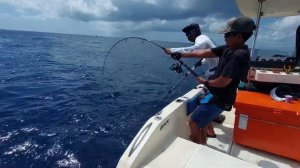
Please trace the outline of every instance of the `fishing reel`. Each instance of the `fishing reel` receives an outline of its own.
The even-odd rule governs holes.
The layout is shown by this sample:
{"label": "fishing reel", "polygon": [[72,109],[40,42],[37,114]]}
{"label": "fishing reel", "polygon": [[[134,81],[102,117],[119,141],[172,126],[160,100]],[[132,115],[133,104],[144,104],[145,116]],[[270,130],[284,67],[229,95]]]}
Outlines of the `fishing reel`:
{"label": "fishing reel", "polygon": [[173,71],[179,73],[179,74],[183,72],[183,70],[180,63],[176,63],[172,64],[173,65],[169,68]]}

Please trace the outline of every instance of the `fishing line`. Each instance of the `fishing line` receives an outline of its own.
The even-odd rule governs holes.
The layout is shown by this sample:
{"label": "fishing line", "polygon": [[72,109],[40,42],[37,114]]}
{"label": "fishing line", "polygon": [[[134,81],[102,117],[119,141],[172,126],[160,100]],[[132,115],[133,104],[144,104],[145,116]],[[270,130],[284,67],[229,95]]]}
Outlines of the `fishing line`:
{"label": "fishing line", "polygon": [[[183,80],[187,76],[190,74],[191,74],[195,77],[199,77],[198,76],[195,72],[196,67],[200,66],[201,64],[202,59],[201,59],[191,68],[187,65],[181,60],[180,59],[176,59],[172,56],[173,59],[177,61],[180,65],[184,66],[188,71],[189,72],[186,72],[182,78],[177,82],[175,86],[171,88],[165,96],[159,100],[159,101],[155,106],[159,105],[163,100],[164,99],[177,88],[177,87]],[[113,45],[109,50],[105,57],[104,62],[103,60],[102,74],[104,73],[106,62],[108,58],[108,57],[116,46],[120,43],[124,41],[126,41],[130,39],[138,39],[143,41],[141,42],[147,42],[163,50],[164,52],[165,48],[166,47],[161,46],[161,45],[147,39],[139,37],[127,37],[129,38],[124,38],[120,40],[113,44]],[[111,94],[112,98],[115,100],[116,96],[113,94]]]}
{"label": "fishing line", "polygon": [[[127,37],[129,38],[124,38],[118,41],[111,47],[106,55],[103,63],[102,72],[103,74],[105,66],[108,55],[111,53],[112,49],[120,43],[120,42],[125,41],[129,39],[139,39],[143,41],[143,42],[145,41],[150,43],[162,49],[162,50],[166,50],[164,49],[166,48],[150,40],[144,38],[138,37]],[[179,59],[174,59],[177,61],[182,65],[189,71],[190,71],[193,76],[197,77],[198,75],[189,67],[182,61]]]}
{"label": "fishing line", "polygon": [[164,49],[166,48],[150,40],[144,38],[138,37],[127,37],[129,38],[124,38],[116,42],[109,50],[105,57],[102,68],[102,74],[103,74],[106,62],[107,59],[111,52],[113,48],[119,44],[120,42],[125,41],[129,39],[138,39],[143,41],[143,42],[145,41],[150,43],[162,49],[162,50],[166,50]]}
{"label": "fishing line", "polygon": [[[156,107],[170,94],[174,91],[177,87],[185,78],[186,77],[190,74],[191,74],[191,71],[189,71],[184,74],[184,75],[172,88],[168,90],[167,94],[158,101],[159,102],[155,104],[154,107]],[[195,65],[190,69],[193,71],[194,73],[194,71],[197,67],[202,65],[202,60],[204,59],[200,59],[199,61],[195,63]]]}

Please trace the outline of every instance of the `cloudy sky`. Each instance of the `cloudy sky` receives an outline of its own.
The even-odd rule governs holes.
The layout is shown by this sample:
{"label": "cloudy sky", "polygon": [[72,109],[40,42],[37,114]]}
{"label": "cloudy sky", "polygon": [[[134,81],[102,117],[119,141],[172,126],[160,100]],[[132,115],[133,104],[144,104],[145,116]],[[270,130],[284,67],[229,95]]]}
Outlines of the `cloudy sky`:
{"label": "cloudy sky", "polygon": [[[0,29],[5,29],[35,31],[64,33],[121,37],[138,36],[153,40],[176,41],[186,42],[184,34],[180,32],[182,27],[193,22],[200,23],[203,34],[210,36],[217,44],[223,44],[223,36],[215,33],[217,29],[225,25],[226,21],[232,17],[241,15],[234,0],[0,0]],[[260,36],[258,46],[264,48],[293,48],[295,41],[295,31],[300,22],[300,16],[266,19],[261,23]]]}

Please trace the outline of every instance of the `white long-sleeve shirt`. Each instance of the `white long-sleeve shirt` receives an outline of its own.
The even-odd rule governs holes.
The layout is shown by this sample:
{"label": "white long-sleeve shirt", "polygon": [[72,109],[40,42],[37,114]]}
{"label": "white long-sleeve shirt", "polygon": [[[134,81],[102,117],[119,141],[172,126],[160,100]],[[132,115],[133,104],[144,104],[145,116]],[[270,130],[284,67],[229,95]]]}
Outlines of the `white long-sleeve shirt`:
{"label": "white long-sleeve shirt", "polygon": [[[195,42],[193,46],[176,48],[170,48],[171,52],[173,53],[177,52],[184,53],[190,52],[196,50],[203,49],[207,49],[216,47],[216,45],[205,35],[199,35],[195,40]],[[215,70],[211,70],[218,66],[218,64],[219,58],[205,58],[202,60],[202,64],[208,64],[208,70],[206,70],[205,75],[207,77],[213,74]]]}

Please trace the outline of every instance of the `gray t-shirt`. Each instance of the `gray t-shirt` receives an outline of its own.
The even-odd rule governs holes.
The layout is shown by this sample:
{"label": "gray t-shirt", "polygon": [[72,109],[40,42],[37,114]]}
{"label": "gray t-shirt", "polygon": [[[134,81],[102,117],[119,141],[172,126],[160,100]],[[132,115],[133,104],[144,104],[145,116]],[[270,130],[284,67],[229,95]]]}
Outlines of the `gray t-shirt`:
{"label": "gray t-shirt", "polygon": [[233,105],[235,101],[236,97],[236,92],[239,84],[242,79],[243,81],[246,77],[247,78],[249,67],[250,69],[250,55],[247,44],[243,48],[233,49],[229,48],[228,46],[224,45],[225,46],[221,46],[214,48],[211,49],[213,53],[217,55],[220,58],[219,63],[214,75],[210,76],[209,80],[210,79],[215,79],[221,76],[225,77],[230,78],[232,79],[231,83],[225,87],[220,88],[214,87],[208,87],[212,94],[216,95],[222,103],[229,105]]}

